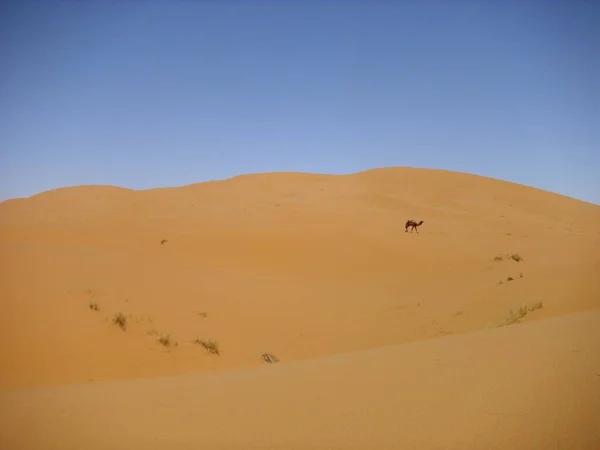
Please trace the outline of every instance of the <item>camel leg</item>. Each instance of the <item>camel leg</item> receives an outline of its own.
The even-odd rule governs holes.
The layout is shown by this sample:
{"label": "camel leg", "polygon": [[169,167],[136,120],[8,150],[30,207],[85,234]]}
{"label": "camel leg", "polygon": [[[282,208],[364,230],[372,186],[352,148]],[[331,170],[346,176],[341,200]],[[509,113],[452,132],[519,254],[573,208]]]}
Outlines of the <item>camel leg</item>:
{"label": "camel leg", "polygon": [[418,231],[418,227],[415,227],[415,232],[416,230],[417,234],[419,234]]}

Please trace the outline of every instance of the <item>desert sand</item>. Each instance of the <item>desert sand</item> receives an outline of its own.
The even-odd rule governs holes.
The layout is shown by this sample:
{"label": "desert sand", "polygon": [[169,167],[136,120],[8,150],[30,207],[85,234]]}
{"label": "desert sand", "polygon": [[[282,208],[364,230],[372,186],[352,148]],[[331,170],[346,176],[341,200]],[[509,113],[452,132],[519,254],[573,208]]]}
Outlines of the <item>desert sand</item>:
{"label": "desert sand", "polygon": [[[438,170],[390,168],[337,176],[294,173],[257,174],[181,187],[139,191],[107,186],[82,186],[59,189],[0,203],[0,318],[0,448],[15,449],[353,448],[472,449],[495,448],[600,449],[600,361],[600,206],[534,188],[478,176]],[[424,220],[417,232],[404,233],[407,219]],[[215,341],[220,354],[210,353],[198,341]],[[269,364],[260,358],[265,352],[277,356],[279,363]],[[119,312],[125,320],[123,328],[112,322]]]}

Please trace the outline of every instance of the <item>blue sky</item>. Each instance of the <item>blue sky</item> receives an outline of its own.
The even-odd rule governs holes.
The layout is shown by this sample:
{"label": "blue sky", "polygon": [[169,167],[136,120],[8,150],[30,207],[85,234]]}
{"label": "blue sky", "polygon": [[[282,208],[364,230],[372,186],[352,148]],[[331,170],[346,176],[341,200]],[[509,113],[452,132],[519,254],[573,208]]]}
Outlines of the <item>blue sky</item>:
{"label": "blue sky", "polygon": [[383,166],[433,167],[481,174],[521,183],[600,203],[600,47],[600,2],[571,0],[371,1],[297,0],[283,1],[251,0],[139,1],[111,0],[5,1],[0,4],[0,200],[31,195],[52,188],[83,184],[107,184],[139,189],[188,184],[246,173],[284,171],[347,173]]}

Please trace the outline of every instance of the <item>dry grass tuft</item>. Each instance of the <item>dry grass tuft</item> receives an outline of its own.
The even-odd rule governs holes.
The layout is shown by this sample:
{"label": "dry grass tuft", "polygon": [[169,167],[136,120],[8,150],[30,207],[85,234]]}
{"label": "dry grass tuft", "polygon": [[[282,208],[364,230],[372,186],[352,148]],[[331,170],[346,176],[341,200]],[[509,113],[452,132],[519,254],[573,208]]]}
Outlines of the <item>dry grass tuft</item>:
{"label": "dry grass tuft", "polygon": [[510,325],[515,323],[519,323],[528,313],[528,309],[526,305],[522,304],[515,309],[510,309],[508,317],[500,325]]}
{"label": "dry grass tuft", "polygon": [[171,338],[169,334],[161,334],[157,340],[158,343],[165,347],[170,347],[174,345],[176,346],[177,345]]}
{"label": "dry grass tuft", "polygon": [[113,324],[117,325],[118,326],[124,331],[126,330],[127,324],[127,317],[121,312],[114,314],[113,320]]}
{"label": "dry grass tuft", "polygon": [[509,258],[517,262],[519,262],[523,260],[523,259],[519,254],[515,253],[510,255],[508,254],[498,254],[494,257],[494,261],[498,262],[503,261],[507,258]]}
{"label": "dry grass tuft", "polygon": [[279,362],[279,358],[276,356],[272,354],[268,353],[264,353],[261,355],[261,359],[268,363],[277,363]]}
{"label": "dry grass tuft", "polygon": [[212,340],[203,340],[199,338],[198,338],[193,342],[205,348],[209,353],[213,354],[220,355],[220,349],[217,342]]}
{"label": "dry grass tuft", "polygon": [[510,310],[507,317],[501,321],[493,325],[486,327],[487,328],[492,328],[506,326],[514,324],[520,323],[524,317],[526,317],[529,312],[532,312],[543,307],[543,303],[541,301],[537,301],[529,306],[525,304],[521,304],[516,308]]}
{"label": "dry grass tuft", "polygon": [[543,308],[543,304],[541,300],[537,301],[530,306],[528,308],[529,311],[535,311],[535,310]]}

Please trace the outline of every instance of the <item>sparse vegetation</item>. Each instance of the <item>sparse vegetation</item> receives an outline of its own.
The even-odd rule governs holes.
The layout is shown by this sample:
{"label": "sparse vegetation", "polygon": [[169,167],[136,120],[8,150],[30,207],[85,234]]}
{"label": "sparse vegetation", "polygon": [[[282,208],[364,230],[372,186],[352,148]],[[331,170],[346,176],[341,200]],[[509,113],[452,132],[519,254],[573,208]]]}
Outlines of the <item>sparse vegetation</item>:
{"label": "sparse vegetation", "polygon": [[519,262],[523,260],[523,259],[519,254],[515,253],[513,254],[498,254],[494,257],[494,261],[497,262],[503,261],[507,258],[509,258],[517,262]]}
{"label": "sparse vegetation", "polygon": [[97,302],[91,301],[89,304],[89,308],[94,311],[98,311],[100,310],[99,306]]}
{"label": "sparse vegetation", "polygon": [[510,276],[508,276],[507,279],[508,282],[515,280]]}
{"label": "sparse vegetation", "polygon": [[157,339],[158,343],[159,343],[165,347],[170,347],[175,344],[174,343],[171,338],[169,334],[161,334],[159,338]]}
{"label": "sparse vegetation", "polygon": [[505,325],[509,325],[511,324],[520,322],[528,313],[528,309],[526,305],[522,304],[515,309],[511,309],[508,316],[505,320]]}
{"label": "sparse vegetation", "polygon": [[127,317],[121,312],[114,314],[113,320],[113,324],[117,325],[118,326],[124,331],[126,330],[127,324]]}
{"label": "sparse vegetation", "polygon": [[168,242],[168,240],[166,239],[162,239],[160,243],[162,245]]}
{"label": "sparse vegetation", "polygon": [[523,318],[530,312],[532,312],[543,307],[543,303],[541,301],[537,301],[529,306],[525,304],[521,304],[516,308],[510,310],[508,315],[505,319],[498,323],[491,327],[500,327],[520,323]]}
{"label": "sparse vegetation", "polygon": [[206,318],[207,316],[207,312],[200,312],[198,313],[202,318]]}
{"label": "sparse vegetation", "polygon": [[203,340],[199,338],[198,338],[193,342],[205,348],[209,353],[213,354],[220,355],[220,349],[217,342],[212,340]]}
{"label": "sparse vegetation", "polygon": [[528,308],[529,311],[535,311],[535,310],[543,308],[543,304],[541,300],[537,301],[530,306]]}
{"label": "sparse vegetation", "polygon": [[268,353],[264,353],[261,355],[261,359],[268,363],[277,363],[279,362],[279,358],[276,356],[272,354]]}

